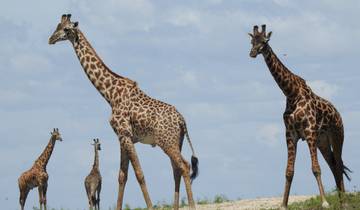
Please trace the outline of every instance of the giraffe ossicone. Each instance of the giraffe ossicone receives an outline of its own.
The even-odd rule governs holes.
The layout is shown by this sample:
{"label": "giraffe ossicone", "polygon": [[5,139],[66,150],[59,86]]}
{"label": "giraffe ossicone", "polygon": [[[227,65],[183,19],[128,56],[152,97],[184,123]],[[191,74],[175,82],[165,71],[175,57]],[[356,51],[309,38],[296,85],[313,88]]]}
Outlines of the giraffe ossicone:
{"label": "giraffe ossicone", "polygon": [[[119,75],[115,73],[108,68],[97,54],[78,27],[78,23],[70,21],[71,15],[63,15],[53,34],[49,37],[49,44],[54,44],[60,41],[69,40],[72,44],[76,54],[87,76],[91,82],[112,108],[112,114],[110,120],[110,124],[117,135],[120,143],[121,156],[119,176],[119,188],[117,206],[117,210],[122,209],[124,191],[128,173],[128,168],[130,161],[134,169],[136,177],[140,186],[148,209],[152,209],[153,207],[146,185],[144,177],[134,145],[137,142],[149,143],[153,146],[159,146],[169,157],[171,161],[173,169],[175,185],[174,209],[179,209],[179,196],[180,178],[183,177],[185,184],[190,209],[195,209],[195,205],[192,193],[191,182],[198,175],[198,161],[191,143],[183,116],[178,112],[174,106],[168,104],[152,98],[147,95],[140,89],[135,81]],[[190,176],[190,164],[183,158],[181,151],[184,137],[185,135],[192,151],[191,165],[192,173]]]}

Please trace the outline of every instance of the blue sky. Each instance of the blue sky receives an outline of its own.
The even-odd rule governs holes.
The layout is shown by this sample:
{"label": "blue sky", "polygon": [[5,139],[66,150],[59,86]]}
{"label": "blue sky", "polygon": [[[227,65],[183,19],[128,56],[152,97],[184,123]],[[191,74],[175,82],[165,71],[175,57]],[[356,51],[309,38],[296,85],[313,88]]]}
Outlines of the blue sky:
{"label": "blue sky", "polygon": [[[306,80],[316,93],[332,101],[341,113],[345,124],[345,143],[343,153],[344,162],[354,171],[352,183],[346,182],[347,189],[352,190],[360,185],[359,171],[360,123],[360,75],[357,61],[360,52],[359,1],[299,1],[279,0],[265,1],[255,0],[161,1],[139,0],[113,0],[100,2],[80,0],[24,2],[16,0],[1,2],[0,15],[0,62],[2,66],[0,88],[0,132],[3,144],[0,148],[0,202],[3,209],[19,209],[17,179],[23,171],[27,170],[46,145],[53,127],[58,127],[63,136],[64,141],[57,144],[48,166],[49,179],[48,204],[52,207],[83,209],[88,206],[83,183],[85,177],[90,171],[93,160],[92,138],[101,138],[100,166],[103,178],[102,207],[115,206],[117,195],[117,177],[119,166],[119,143],[109,124],[110,108],[87,79],[69,42],[60,43],[53,46],[48,45],[48,39],[63,13],[72,13],[74,21],[79,21],[79,26],[107,65],[117,73],[135,80],[148,95],[174,105],[185,116],[193,143],[200,160],[200,177],[192,184],[195,198],[211,198],[218,194],[224,194],[231,199],[282,195],[285,180],[286,148],[282,118],[285,102],[285,98],[273,80],[262,58],[253,59],[249,57],[250,40],[247,34],[254,24],[265,24],[273,33],[270,45],[288,67]],[[174,186],[169,158],[158,148],[137,144],[137,149],[152,200],[172,202]],[[291,194],[318,194],[317,185],[312,173],[308,148],[304,142],[299,142],[295,174]],[[141,192],[131,168],[123,202],[134,206],[145,206]],[[332,175],[320,156],[325,189],[329,191],[335,187]],[[38,206],[38,190],[32,190],[27,201],[27,207]],[[191,153],[185,142],[183,155],[189,160]],[[182,184],[182,196],[186,195]]]}

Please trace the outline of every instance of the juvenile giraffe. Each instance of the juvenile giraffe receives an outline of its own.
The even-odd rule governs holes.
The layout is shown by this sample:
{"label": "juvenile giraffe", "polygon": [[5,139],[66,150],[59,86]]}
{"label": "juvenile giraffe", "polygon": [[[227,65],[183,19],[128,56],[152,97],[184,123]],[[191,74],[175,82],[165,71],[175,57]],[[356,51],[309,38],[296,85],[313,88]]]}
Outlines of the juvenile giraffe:
{"label": "juvenile giraffe", "polygon": [[[128,167],[130,161],[134,169],[136,177],[140,186],[148,209],[153,209],[152,203],[149,196],[144,177],[134,145],[137,142],[158,146],[169,156],[172,164],[175,184],[174,209],[179,209],[179,196],[180,180],[182,175],[184,180],[190,209],[195,209],[194,201],[191,188],[191,181],[198,175],[198,161],[191,143],[183,116],[177,111],[175,107],[155,99],[148,96],[138,87],[136,82],[112,72],[104,63],[92,47],[78,27],[78,22],[70,22],[71,14],[61,16],[61,21],[54,32],[49,39],[49,44],[54,44],[59,41],[68,40],[72,43],[76,54],[88,78],[112,108],[112,114],[110,118],[110,124],[119,138],[121,155],[120,168],[118,180],[119,186],[117,204],[117,210],[122,209],[124,190],[128,175]],[[184,136],[186,136],[192,151],[191,165],[192,167],[192,173],[190,176],[190,164],[181,156],[181,152]]]}
{"label": "juvenile giraffe", "polygon": [[85,182],[84,182],[87,195],[89,202],[90,209],[94,209],[92,208],[95,207],[95,210],[99,210],[100,208],[100,193],[101,189],[102,179],[99,168],[99,157],[98,153],[101,149],[99,139],[94,139],[94,159],[94,163],[92,169],[89,174],[85,179]]}
{"label": "juvenile giraffe", "polygon": [[352,172],[343,164],[342,157],[342,150],[344,139],[344,131],[341,116],[334,106],[328,101],[316,95],[306,83],[305,80],[291,72],[278,58],[272,50],[268,43],[272,32],[266,33],[266,25],[262,25],[262,31],[258,32],[258,26],[254,26],[253,30],[253,34],[249,33],[251,37],[252,48],[249,55],[254,58],[259,54],[262,54],[271,73],[280,88],[286,97],[286,108],[283,117],[286,129],[286,138],[288,153],[285,190],[283,198],[282,208],[287,210],[288,198],[293,177],[296,154],[297,143],[299,139],[306,140],[310,151],[312,166],[312,170],[317,182],[319,189],[323,207],[327,208],[329,205],[325,198],[323,186],[321,179],[321,172],[317,156],[317,147],[319,149],[330,168],[334,176],[337,188],[339,191],[339,197],[345,191],[343,179],[343,173],[350,180],[347,171]]}
{"label": "juvenile giraffe", "polygon": [[46,167],[53,151],[55,144],[56,140],[62,141],[62,139],[58,129],[56,128],[51,132],[51,136],[49,142],[44,150],[34,163],[31,169],[21,174],[18,180],[18,183],[20,192],[20,196],[19,201],[21,206],[21,210],[23,210],[27,196],[30,190],[38,186],[39,195],[40,209],[44,208],[46,210],[46,197],[48,182],[48,174],[46,170]]}

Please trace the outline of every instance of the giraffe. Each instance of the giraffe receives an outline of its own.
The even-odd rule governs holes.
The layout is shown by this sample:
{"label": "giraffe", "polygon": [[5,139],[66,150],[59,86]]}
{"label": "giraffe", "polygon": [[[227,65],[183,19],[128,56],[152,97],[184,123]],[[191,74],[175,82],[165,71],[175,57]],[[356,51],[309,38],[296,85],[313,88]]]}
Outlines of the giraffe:
{"label": "giraffe", "polygon": [[98,153],[101,149],[99,139],[94,139],[94,145],[94,155],[95,153],[94,159],[94,163],[92,169],[89,174],[85,179],[85,183],[84,181],[86,192],[88,197],[90,209],[94,209],[92,208],[95,207],[95,210],[99,210],[100,208],[100,193],[101,189],[102,179],[99,169],[99,157]]}
{"label": "giraffe", "polygon": [[[120,145],[120,167],[118,179],[119,188],[118,189],[117,210],[122,209],[124,191],[127,180],[129,163],[130,161],[134,169],[135,175],[142,191],[144,199],[148,209],[154,209],[146,186],[144,177],[135,148],[134,144],[138,142],[149,144],[154,147],[158,146],[167,154],[170,159],[173,170],[173,176],[175,184],[174,203],[174,209],[179,209],[179,190],[182,176],[184,181],[190,209],[195,209],[195,205],[191,186],[191,182],[195,179],[198,174],[198,159],[191,143],[184,118],[173,106],[150,97],[143,92],[134,81],[115,73],[108,68],[97,54],[78,27],[78,22],[70,22],[71,14],[62,15],[61,20],[54,32],[49,39],[49,44],[54,44],[59,41],[65,40],[69,40],[72,44],[76,54],[87,76],[91,82],[111,107],[112,113],[109,122],[115,133],[117,134]],[[192,172],[190,176],[190,165],[184,158],[181,153],[184,137],[186,137],[192,151],[191,164]]]}
{"label": "giraffe", "polygon": [[250,52],[250,57],[256,58],[258,54],[262,54],[269,69],[273,77],[286,97],[286,108],[283,115],[286,131],[285,133],[288,153],[285,189],[283,197],[282,208],[287,210],[288,198],[294,173],[294,168],[298,139],[306,140],[311,156],[312,170],[317,182],[322,202],[322,207],[327,208],[329,205],[325,198],[323,185],[321,179],[321,172],[317,155],[317,148],[318,148],[329,166],[334,176],[341,201],[341,194],[345,191],[343,179],[343,173],[349,181],[350,178],[347,172],[352,172],[343,164],[342,155],[342,150],[344,139],[344,130],[341,116],[334,106],[328,101],[316,95],[301,77],[291,72],[279,59],[268,44],[272,32],[266,33],[266,25],[262,25],[262,31],[259,33],[258,26],[254,26],[253,30],[253,34],[249,33],[251,38],[252,48]]}
{"label": "giraffe", "polygon": [[46,170],[46,167],[53,151],[55,144],[56,140],[62,141],[61,135],[59,132],[58,128],[53,128],[55,129],[51,132],[51,136],[49,142],[44,150],[38,158],[30,169],[23,173],[21,175],[18,180],[18,184],[20,192],[20,197],[19,201],[21,206],[21,210],[23,210],[27,196],[30,190],[38,186],[39,195],[40,209],[44,208],[46,210],[46,196],[48,184],[48,174]]}

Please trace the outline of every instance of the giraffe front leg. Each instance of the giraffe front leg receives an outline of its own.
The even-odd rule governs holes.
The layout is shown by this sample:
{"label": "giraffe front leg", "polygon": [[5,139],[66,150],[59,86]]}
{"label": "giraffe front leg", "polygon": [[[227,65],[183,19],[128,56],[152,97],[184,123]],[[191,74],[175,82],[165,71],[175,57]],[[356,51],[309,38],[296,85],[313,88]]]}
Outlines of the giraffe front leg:
{"label": "giraffe front leg", "polygon": [[286,171],[285,175],[286,179],[285,189],[284,192],[282,205],[281,209],[287,209],[288,204],[288,200],[291,186],[294,174],[294,169],[296,156],[297,146],[297,139],[294,138],[290,131],[286,131],[286,138],[288,155]]}
{"label": "giraffe front leg", "polygon": [[101,186],[101,182],[100,182],[97,192],[97,200],[96,201],[97,205],[97,209],[100,210],[100,198]]}
{"label": "giraffe front leg", "polygon": [[46,182],[43,187],[43,194],[42,199],[43,197],[43,202],[44,210],[47,210],[47,189],[48,185]]}
{"label": "giraffe front leg", "polygon": [[148,209],[150,210],[154,209],[147,189],[145,180],[143,172],[141,168],[141,166],[133,143],[130,137],[123,137],[121,140],[121,147],[125,149],[128,156],[132,165],[138,182],[141,188],[146,204]]}
{"label": "giraffe front leg", "polygon": [[39,186],[38,189],[39,194],[39,198],[40,210],[42,210],[43,202],[43,190],[41,186]]}
{"label": "giraffe front leg", "polygon": [[121,146],[121,153],[120,157],[121,159],[119,175],[118,179],[119,185],[118,195],[117,206],[117,210],[121,210],[122,208],[123,199],[125,186],[127,181],[128,174],[129,158],[124,146]]}
{"label": "giraffe front leg", "polygon": [[29,192],[29,189],[25,188],[27,189],[20,189],[20,196],[19,201],[21,208],[21,210],[24,210],[24,206]]}
{"label": "giraffe front leg", "polygon": [[310,152],[312,164],[312,171],[316,179],[320,193],[320,195],[322,203],[322,207],[325,208],[329,208],[329,205],[327,201],[326,200],[323,186],[321,178],[321,171],[320,166],[318,162],[317,152],[316,137],[316,132],[314,131],[310,131],[306,138]]}

